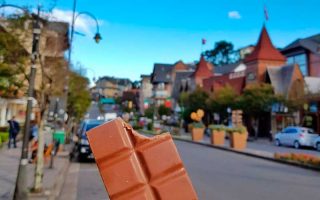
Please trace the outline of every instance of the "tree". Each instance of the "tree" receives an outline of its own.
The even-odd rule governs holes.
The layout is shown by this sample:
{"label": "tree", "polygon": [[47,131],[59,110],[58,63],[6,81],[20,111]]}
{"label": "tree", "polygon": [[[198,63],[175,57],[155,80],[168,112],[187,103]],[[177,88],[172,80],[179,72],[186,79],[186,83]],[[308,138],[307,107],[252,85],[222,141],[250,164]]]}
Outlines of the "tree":
{"label": "tree", "polygon": [[222,88],[215,92],[208,102],[209,107],[210,111],[219,113],[220,115],[220,119],[222,120],[227,118],[228,117],[227,113],[227,109],[228,107],[233,108],[237,107],[237,105],[236,101],[238,96],[235,91],[230,85],[226,85],[226,86]]}
{"label": "tree", "polygon": [[185,93],[181,93],[180,98],[179,96],[179,101],[183,107],[184,108],[183,110],[182,117],[188,122],[192,121],[190,117],[190,114],[193,112],[197,111],[198,109],[207,110],[207,101],[209,97],[208,93],[201,88],[197,86],[196,90],[189,94]]}
{"label": "tree", "polygon": [[[37,113],[36,118],[39,125],[37,158],[36,163],[34,187],[34,191],[42,191],[43,173],[43,161],[44,139],[44,132],[43,134],[45,119],[47,115],[50,100],[52,96],[59,96],[63,94],[64,82],[60,79],[67,74],[67,63],[63,56],[66,49],[68,49],[68,45],[67,34],[57,34],[57,31],[50,26],[50,22],[43,19],[40,20],[41,26],[41,41],[46,41],[45,43],[41,42],[39,44],[39,55],[36,57],[34,65],[37,69],[36,73],[34,93],[33,97],[37,100]],[[32,28],[32,23],[38,16],[28,14],[23,16],[16,16],[8,20],[8,26],[5,25],[6,29],[13,37],[17,38],[22,48],[28,49],[32,47]],[[28,64],[20,67],[21,74],[24,75],[23,80],[26,87],[29,83],[28,74],[30,70],[30,62]],[[60,24],[61,26],[59,31],[67,33],[68,27],[63,24]],[[56,34],[52,35],[52,31]],[[11,57],[6,57],[7,59]]]}
{"label": "tree", "polygon": [[250,117],[250,122],[249,126],[254,128],[255,136],[256,139],[258,137],[259,123],[259,121],[260,117],[267,113],[271,111],[272,104],[277,101],[277,97],[274,93],[272,86],[270,84],[262,83],[260,84],[253,84],[248,86],[244,89],[243,94],[239,97],[238,102],[237,101],[239,107]]}
{"label": "tree", "polygon": [[24,69],[28,62],[28,54],[19,43],[19,41],[11,34],[2,29],[0,32],[0,54],[1,58],[0,69],[0,96],[8,98],[18,97],[23,95],[23,92],[21,90],[24,86],[24,82],[26,77],[24,75]]}
{"label": "tree", "polygon": [[70,72],[69,86],[68,101],[68,107],[67,107],[69,115],[73,116],[78,122],[84,115],[87,111],[88,107],[89,107],[91,102],[91,98],[90,93],[88,89],[89,85],[89,80],[86,78],[74,72]]}
{"label": "tree", "polygon": [[246,87],[243,92],[238,101],[238,105],[247,113],[251,115],[256,118],[262,113],[271,111],[271,107],[273,102],[274,102],[278,99],[277,98],[274,94],[273,88],[270,84],[262,83],[260,84],[253,84]]}
{"label": "tree", "polygon": [[211,50],[207,50],[204,54],[207,60],[208,60],[214,64],[216,66],[220,66],[237,62],[239,58],[239,57],[238,53],[234,50],[234,45],[230,42],[228,42],[223,40],[221,41],[216,42],[214,48]]}
{"label": "tree", "polygon": [[144,116],[150,119],[153,119],[154,117],[155,110],[154,106],[151,106],[147,108],[144,112]]}
{"label": "tree", "polygon": [[166,107],[165,105],[160,105],[158,109],[158,114],[161,116],[165,115],[168,116],[171,114],[171,109]]}

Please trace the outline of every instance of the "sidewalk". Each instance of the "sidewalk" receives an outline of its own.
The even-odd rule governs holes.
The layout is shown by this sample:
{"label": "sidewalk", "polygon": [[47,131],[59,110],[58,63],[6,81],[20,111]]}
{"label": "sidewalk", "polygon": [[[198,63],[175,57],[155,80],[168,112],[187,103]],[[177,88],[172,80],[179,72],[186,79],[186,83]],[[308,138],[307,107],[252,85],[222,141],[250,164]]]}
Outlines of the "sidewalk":
{"label": "sidewalk", "polygon": [[[257,153],[255,152],[263,153],[266,155],[273,157],[274,153],[299,153],[308,154],[316,156],[320,156],[320,153],[314,149],[310,148],[306,148],[296,149],[292,147],[288,147],[282,146],[279,147],[274,145],[274,143],[269,141],[269,139],[265,138],[260,138],[257,140],[249,140],[247,144],[247,149],[244,151],[253,152]],[[177,137],[180,139],[184,139],[191,140],[191,135],[190,133],[186,133],[182,128],[180,131],[180,135],[178,136],[174,136],[173,134],[173,137]],[[210,144],[210,137],[204,134],[204,138],[200,143],[206,144]],[[224,147],[229,147],[229,140],[226,140],[225,143]],[[170,130],[170,128],[166,127],[164,127],[168,130]]]}
{"label": "sidewalk", "polygon": [[[20,156],[22,143],[20,142],[17,144],[19,148],[13,149],[7,149],[7,146],[3,146],[0,150],[0,200],[12,199],[14,191]],[[69,159],[68,152],[61,152],[55,157],[54,162],[54,169],[49,169],[50,160],[44,166],[43,188],[43,192],[38,194],[30,194],[29,199],[55,199],[59,194],[62,184],[64,173],[66,173],[69,163]],[[28,173],[27,175],[28,179],[27,183],[29,188],[32,188],[34,179],[35,164],[28,164],[27,169]]]}

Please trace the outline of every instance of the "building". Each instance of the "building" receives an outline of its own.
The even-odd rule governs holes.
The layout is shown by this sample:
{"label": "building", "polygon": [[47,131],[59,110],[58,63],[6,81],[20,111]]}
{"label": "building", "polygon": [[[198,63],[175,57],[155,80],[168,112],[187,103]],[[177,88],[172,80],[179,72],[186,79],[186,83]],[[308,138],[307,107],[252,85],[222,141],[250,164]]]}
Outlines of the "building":
{"label": "building", "polygon": [[203,55],[201,55],[200,60],[197,66],[197,67],[194,72],[191,76],[191,77],[194,82],[194,86],[203,87],[203,80],[208,78],[212,77],[214,73],[213,70],[214,68],[212,64],[211,63],[206,61]]}
{"label": "building", "polygon": [[305,97],[306,103],[303,110],[301,110],[301,114],[300,118],[303,119],[309,118],[311,123],[306,123],[303,120],[303,125],[308,126],[318,132],[320,132],[320,84],[320,34],[317,34],[306,38],[298,39],[294,41],[288,45],[281,51],[287,58],[287,64],[297,64],[300,70],[304,77],[305,89]]}
{"label": "building", "polygon": [[247,66],[246,71],[246,84],[255,83],[265,82],[267,67],[280,66],[282,66],[286,64],[286,57],[282,55],[280,51],[277,50],[272,43],[266,28],[264,24],[260,36],[256,46],[255,47],[254,51],[244,59],[244,64]]}
{"label": "building", "polygon": [[249,45],[245,47],[239,49],[239,52],[240,60],[246,59],[245,58],[252,53],[255,48],[255,46],[251,45]]}
{"label": "building", "polygon": [[176,78],[176,77],[180,78],[182,76],[179,74],[191,71],[193,71],[194,67],[194,65],[190,64],[186,64],[181,61],[179,61],[173,64],[160,64],[158,63],[154,64],[153,72],[152,73],[151,78],[151,82],[153,85],[153,98],[157,106],[164,105],[168,107],[173,108],[173,102],[174,104],[172,97],[173,92],[177,90],[174,88],[178,85],[175,84]]}
{"label": "building", "polygon": [[290,44],[283,48],[281,52],[287,57],[287,63],[290,64],[298,64],[301,71],[304,76],[319,77],[320,77],[320,34],[316,35],[301,39],[298,39],[294,41]]}
{"label": "building", "polygon": [[211,93],[215,92],[224,87],[228,85],[234,88],[237,94],[241,94],[245,86],[245,75],[246,65],[242,62],[237,62],[239,63],[235,63],[217,67],[216,65],[214,68],[214,76],[211,77],[203,80],[203,87],[207,92]]}
{"label": "building", "polygon": [[[69,26],[67,23],[61,22],[47,21],[41,18],[42,27],[40,39],[39,50],[41,54],[40,62],[36,63],[37,71],[35,81],[35,93],[39,95],[39,91],[43,91],[45,95],[50,95],[56,93],[62,92],[65,86],[65,82],[61,78],[66,74],[67,68],[67,63],[64,57],[64,53],[69,47],[68,32]],[[18,121],[24,123],[27,100],[25,96],[29,84],[25,76],[29,74],[31,65],[29,59],[21,69],[24,72],[18,75],[24,85],[16,95],[12,96],[6,96],[0,95],[0,99],[1,103],[0,108],[0,126],[5,126],[7,125],[6,121],[15,115]],[[9,21],[4,19],[0,20],[1,31],[5,31],[17,39],[17,43],[21,46],[21,51],[24,51],[26,55],[31,55],[32,39],[32,30],[27,25],[31,23],[31,20],[26,19],[24,29],[12,28]],[[42,109],[39,103],[36,98],[41,97],[36,95],[33,101],[33,108],[32,119],[40,119],[39,117]]]}
{"label": "building", "polygon": [[98,92],[102,97],[111,98],[117,97],[121,97],[124,91],[127,91],[131,89],[132,87],[132,83],[129,79],[125,78],[119,78],[107,76],[106,76],[99,78],[96,82],[95,91],[99,91]]}
{"label": "building", "polygon": [[151,82],[151,76],[149,75],[141,75],[141,79],[140,94],[139,105],[140,103],[140,112],[143,113],[145,109],[149,108],[152,102],[152,90],[153,86]]}

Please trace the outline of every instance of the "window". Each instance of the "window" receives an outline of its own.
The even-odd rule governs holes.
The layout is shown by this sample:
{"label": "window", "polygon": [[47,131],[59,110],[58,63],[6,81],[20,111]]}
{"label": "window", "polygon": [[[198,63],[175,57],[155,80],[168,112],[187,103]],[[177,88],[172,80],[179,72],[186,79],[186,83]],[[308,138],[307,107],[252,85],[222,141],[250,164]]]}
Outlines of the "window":
{"label": "window", "polygon": [[294,128],[288,128],[284,130],[284,133],[289,134],[297,133],[298,131]]}
{"label": "window", "polygon": [[160,90],[164,90],[165,88],[165,83],[159,83],[158,86],[159,91]]}
{"label": "window", "polygon": [[298,54],[300,55],[296,55],[294,56],[288,57],[287,62],[289,64],[298,64],[301,71],[304,76],[308,76],[309,72],[308,74],[308,70],[307,59],[306,54]]}

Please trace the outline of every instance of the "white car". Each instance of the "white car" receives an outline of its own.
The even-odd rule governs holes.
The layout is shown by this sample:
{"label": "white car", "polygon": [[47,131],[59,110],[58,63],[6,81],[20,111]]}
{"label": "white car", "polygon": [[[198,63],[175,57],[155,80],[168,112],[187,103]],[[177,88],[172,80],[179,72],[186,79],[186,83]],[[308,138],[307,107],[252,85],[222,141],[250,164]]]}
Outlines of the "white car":
{"label": "white car", "polygon": [[314,148],[318,150],[319,152],[320,150],[320,136],[318,136],[313,142],[313,144]]}
{"label": "white car", "polygon": [[284,129],[280,132],[275,135],[275,144],[278,146],[284,145],[287,146],[293,146],[298,149],[302,146],[307,146],[312,147],[314,143],[314,141],[318,136],[312,129],[303,127],[293,126],[291,126]]}

